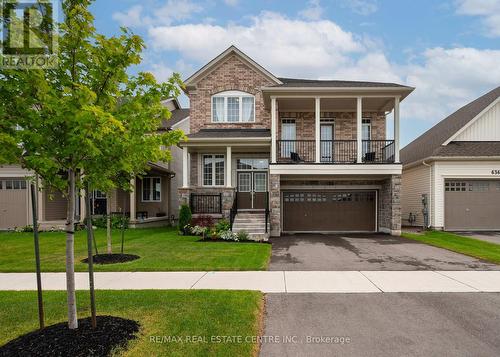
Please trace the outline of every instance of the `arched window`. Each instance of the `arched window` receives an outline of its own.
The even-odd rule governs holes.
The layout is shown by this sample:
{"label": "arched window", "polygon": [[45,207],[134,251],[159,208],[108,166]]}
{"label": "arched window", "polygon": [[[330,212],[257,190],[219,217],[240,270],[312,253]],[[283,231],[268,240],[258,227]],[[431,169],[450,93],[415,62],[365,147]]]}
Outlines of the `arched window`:
{"label": "arched window", "polygon": [[239,91],[224,91],[216,94],[212,96],[212,122],[217,123],[228,123],[251,122],[255,122],[255,97],[251,94]]}

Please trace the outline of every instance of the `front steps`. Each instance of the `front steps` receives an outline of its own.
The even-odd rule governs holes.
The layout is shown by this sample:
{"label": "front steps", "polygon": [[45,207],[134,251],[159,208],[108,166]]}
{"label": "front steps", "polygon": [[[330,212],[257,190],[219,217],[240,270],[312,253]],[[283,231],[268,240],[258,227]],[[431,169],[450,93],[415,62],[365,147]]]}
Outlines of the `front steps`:
{"label": "front steps", "polygon": [[232,231],[236,233],[243,231],[247,232],[250,240],[260,241],[264,240],[267,241],[270,235],[270,225],[268,221],[268,233],[265,232],[265,212],[238,212],[234,220],[233,225]]}

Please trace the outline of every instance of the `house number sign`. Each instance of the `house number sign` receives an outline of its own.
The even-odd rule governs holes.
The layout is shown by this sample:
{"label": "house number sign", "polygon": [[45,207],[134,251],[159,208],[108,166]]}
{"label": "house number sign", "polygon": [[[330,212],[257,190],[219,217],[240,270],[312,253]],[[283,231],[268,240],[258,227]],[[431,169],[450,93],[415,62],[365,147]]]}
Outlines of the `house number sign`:
{"label": "house number sign", "polygon": [[491,174],[494,175],[500,175],[500,169],[493,169],[492,171],[491,169]]}

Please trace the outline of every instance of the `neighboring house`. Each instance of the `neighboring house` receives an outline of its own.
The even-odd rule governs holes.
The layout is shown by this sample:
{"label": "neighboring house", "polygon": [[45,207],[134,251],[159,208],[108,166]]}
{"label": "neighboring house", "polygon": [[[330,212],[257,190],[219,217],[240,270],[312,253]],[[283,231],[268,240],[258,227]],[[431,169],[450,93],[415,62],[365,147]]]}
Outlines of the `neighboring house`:
{"label": "neighboring house", "polygon": [[[124,212],[131,217],[131,227],[142,226],[161,226],[174,223],[178,216],[178,203],[177,193],[181,178],[182,150],[177,147],[172,147],[173,160],[169,163],[150,163],[150,169],[145,177],[135,179],[134,185],[136,189],[132,194],[118,189],[110,195],[97,191],[92,193],[92,213],[96,215],[106,214],[107,205],[112,213]],[[0,166],[0,230],[11,229],[27,226],[32,224],[31,202],[27,180],[32,177],[31,173],[17,165]],[[38,214],[41,229],[63,228],[66,218],[66,209],[67,199],[59,192],[53,192],[43,189],[38,191]],[[164,105],[172,112],[171,120],[163,122],[160,130],[181,129],[188,129],[189,117],[189,109],[182,109],[177,100],[172,99],[164,101]],[[75,208],[78,222],[85,217],[85,201],[78,196]],[[41,181],[38,186],[43,186]]]}
{"label": "neighboring house", "polygon": [[[269,217],[272,236],[278,236],[282,233],[314,232],[384,232],[398,235],[401,229],[400,184],[402,168],[399,158],[399,105],[415,88],[389,83],[279,78],[269,72],[235,47],[231,46],[185,81],[186,92],[190,100],[190,133],[188,142],[179,144],[183,147],[183,186],[180,190],[180,204],[190,203],[193,214],[210,214],[214,217],[229,217],[238,230],[261,233],[266,230],[265,217]],[[386,114],[394,112],[394,139],[389,139],[386,130]],[[260,239],[268,237],[261,234]]]}
{"label": "neighboring house", "polygon": [[[456,111],[401,150],[401,159],[403,163],[402,197],[403,217],[403,224],[424,225],[422,195],[426,196],[428,216],[428,226],[436,229],[455,230],[500,230],[500,86]],[[413,223],[409,221],[410,214],[417,219]]]}

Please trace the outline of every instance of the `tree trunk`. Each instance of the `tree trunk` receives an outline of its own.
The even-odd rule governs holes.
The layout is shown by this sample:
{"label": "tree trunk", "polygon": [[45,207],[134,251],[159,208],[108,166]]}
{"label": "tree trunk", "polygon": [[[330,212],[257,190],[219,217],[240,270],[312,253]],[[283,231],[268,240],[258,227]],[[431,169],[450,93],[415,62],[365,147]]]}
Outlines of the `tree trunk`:
{"label": "tree trunk", "polygon": [[75,173],[71,168],[68,172],[69,187],[68,191],[67,208],[66,239],[66,274],[67,296],[68,318],[68,325],[70,329],[77,329],[78,327],[76,304],[75,284],[74,263],[74,237],[75,215]]}
{"label": "tree trunk", "polygon": [[[32,204],[32,211],[33,227],[34,239],[35,255],[36,269],[37,291],[38,305],[39,323],[40,329],[44,329],[44,313],[42,292],[41,271],[40,259],[39,246],[38,223],[37,196],[37,190],[34,183],[30,183],[31,198]],[[38,174],[36,177],[38,185]]]}
{"label": "tree trunk", "polygon": [[89,284],[90,296],[91,314],[91,318],[92,328],[96,329],[96,310],[95,301],[94,278],[93,264],[92,247],[92,242],[94,237],[92,226],[91,204],[90,197],[91,192],[89,183],[87,184],[86,191],[85,200],[87,215],[87,238],[88,258]]}
{"label": "tree trunk", "polygon": [[110,194],[106,194],[106,217],[107,237],[107,252],[108,254],[112,254],[112,246],[111,225],[111,202],[110,198],[111,198]]}

